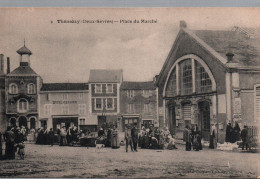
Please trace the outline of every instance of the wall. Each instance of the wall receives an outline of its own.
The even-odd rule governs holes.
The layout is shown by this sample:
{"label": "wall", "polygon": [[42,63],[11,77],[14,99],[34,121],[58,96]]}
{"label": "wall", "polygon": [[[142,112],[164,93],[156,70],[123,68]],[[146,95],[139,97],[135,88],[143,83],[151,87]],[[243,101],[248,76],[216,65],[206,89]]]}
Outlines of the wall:
{"label": "wall", "polygon": [[[148,96],[144,96],[142,93],[142,90],[134,90],[134,97],[131,98],[127,97],[127,90],[121,90],[120,93],[120,113],[123,114],[132,114],[128,112],[128,105],[129,103],[133,103],[134,105],[134,114],[141,114],[142,119],[152,119],[156,120],[157,118],[157,113],[156,90],[150,90],[149,94]],[[144,112],[144,104],[147,104],[145,103],[149,103],[149,112],[147,113]]]}
{"label": "wall", "polygon": [[[40,119],[47,119],[48,121],[47,123],[48,127],[53,125],[52,124],[52,116],[55,115],[67,116],[72,115],[77,116],[80,118],[86,118],[86,120],[90,120],[89,113],[89,95],[88,91],[82,91],[76,92],[78,91],[66,92],[58,92],[52,91],[50,92],[41,92],[40,95]],[[85,104],[85,114],[79,114],[79,104]],[[44,112],[45,108],[45,104],[49,104],[52,106],[51,109],[51,113],[47,114]],[[62,108],[64,105],[68,105],[69,110],[67,114],[63,113]],[[63,99],[63,95],[67,95],[67,99]],[[93,123],[93,120],[89,122]],[[88,123],[88,121],[85,122]]]}
{"label": "wall", "polygon": [[[33,99],[33,103],[32,101],[28,101],[29,103],[29,109],[27,113],[37,113],[37,99],[38,101],[37,94],[39,89],[37,87],[37,78],[36,76],[32,77],[22,77],[19,76],[15,77],[7,77],[6,80],[6,112],[9,113],[18,113],[17,108],[17,102],[18,101],[14,100],[14,103],[11,103],[10,99],[12,99],[22,94],[23,96],[23,94],[27,96],[32,99]],[[15,83],[18,87],[18,94],[9,94],[9,84],[12,84],[10,83]],[[27,91],[27,85],[30,83],[32,83],[36,85],[36,94],[28,94]],[[21,83],[23,80],[23,84]]]}

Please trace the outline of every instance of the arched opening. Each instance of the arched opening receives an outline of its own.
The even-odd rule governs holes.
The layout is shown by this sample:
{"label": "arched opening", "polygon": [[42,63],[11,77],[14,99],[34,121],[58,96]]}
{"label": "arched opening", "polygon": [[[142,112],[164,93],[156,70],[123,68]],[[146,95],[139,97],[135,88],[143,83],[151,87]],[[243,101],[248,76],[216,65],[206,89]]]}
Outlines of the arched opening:
{"label": "arched opening", "polygon": [[204,140],[209,140],[210,132],[210,103],[207,101],[202,101],[198,103],[199,114],[198,117],[199,117],[198,121],[202,136],[203,139],[204,137]]}
{"label": "arched opening", "polygon": [[10,120],[10,124],[12,127],[16,126],[16,119],[15,118],[11,118]]}
{"label": "arched opening", "polygon": [[33,116],[30,120],[30,129],[35,129],[36,127],[36,120]]}
{"label": "arched opening", "polygon": [[21,116],[20,118],[19,116],[19,127],[23,126],[26,127],[27,127],[27,118],[25,116]]}

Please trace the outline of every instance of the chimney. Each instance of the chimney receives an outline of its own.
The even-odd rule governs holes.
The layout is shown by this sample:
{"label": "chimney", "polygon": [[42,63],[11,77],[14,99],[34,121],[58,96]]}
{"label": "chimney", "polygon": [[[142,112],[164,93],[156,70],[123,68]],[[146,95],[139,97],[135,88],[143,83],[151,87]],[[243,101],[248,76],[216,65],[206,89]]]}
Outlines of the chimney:
{"label": "chimney", "polygon": [[233,58],[234,54],[230,52],[229,51],[226,55],[227,57],[227,61],[228,59],[227,63],[232,63],[233,62]]}
{"label": "chimney", "polygon": [[186,22],[182,20],[181,22],[180,20],[180,28],[187,28],[187,23]]}
{"label": "chimney", "polygon": [[10,72],[10,59],[11,58],[7,57],[7,74],[11,73]]}
{"label": "chimney", "polygon": [[4,55],[2,54],[0,54],[0,72],[4,73]]}

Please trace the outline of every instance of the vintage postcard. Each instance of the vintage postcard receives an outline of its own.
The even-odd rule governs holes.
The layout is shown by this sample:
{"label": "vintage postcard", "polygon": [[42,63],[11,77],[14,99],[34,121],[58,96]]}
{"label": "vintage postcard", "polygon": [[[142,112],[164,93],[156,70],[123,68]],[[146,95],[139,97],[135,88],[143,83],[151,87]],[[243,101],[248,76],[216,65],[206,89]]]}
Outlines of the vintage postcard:
{"label": "vintage postcard", "polygon": [[260,173],[259,142],[260,106],[260,8],[1,8],[0,15],[0,177],[21,178],[41,177],[60,178],[181,178],[257,178]]}

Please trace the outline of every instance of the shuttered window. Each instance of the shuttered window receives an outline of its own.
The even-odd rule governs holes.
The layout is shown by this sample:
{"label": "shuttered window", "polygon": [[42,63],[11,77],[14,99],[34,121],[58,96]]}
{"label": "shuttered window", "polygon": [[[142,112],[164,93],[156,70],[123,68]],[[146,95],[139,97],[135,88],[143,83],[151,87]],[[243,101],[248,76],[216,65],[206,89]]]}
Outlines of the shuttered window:
{"label": "shuttered window", "polygon": [[183,119],[186,120],[191,120],[191,104],[187,103],[183,105]]}
{"label": "shuttered window", "polygon": [[258,87],[256,87],[255,96],[255,111],[256,119],[258,119],[259,121],[260,117],[260,86]]}

